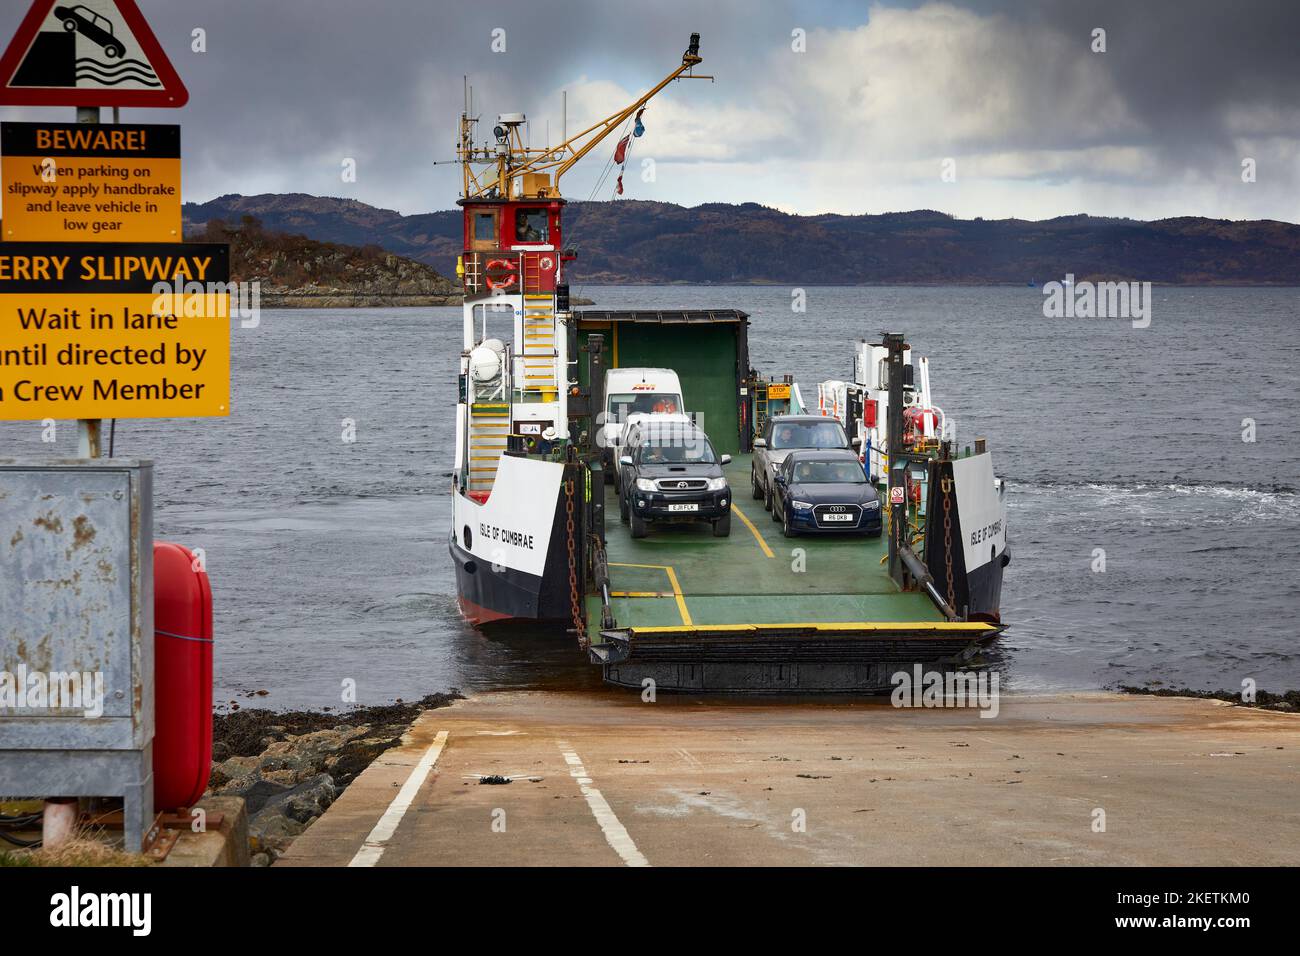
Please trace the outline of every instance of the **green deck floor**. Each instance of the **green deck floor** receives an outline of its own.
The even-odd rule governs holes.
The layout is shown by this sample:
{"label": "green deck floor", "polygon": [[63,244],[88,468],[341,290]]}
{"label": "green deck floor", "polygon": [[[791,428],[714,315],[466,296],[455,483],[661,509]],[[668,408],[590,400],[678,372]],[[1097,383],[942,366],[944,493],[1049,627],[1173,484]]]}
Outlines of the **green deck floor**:
{"label": "green deck floor", "polygon": [[[709,524],[652,525],[647,538],[633,541],[628,526],[619,520],[617,498],[612,489],[607,489],[607,549],[613,593],[611,607],[619,627],[740,624],[939,622],[944,618],[921,593],[900,593],[880,559],[887,553],[886,539],[851,536],[806,535],[787,539],[761,503],[750,496],[750,457],[740,455],[726,468],[735,497],[730,538],[713,538]],[[600,621],[600,599],[588,599],[589,620]]]}

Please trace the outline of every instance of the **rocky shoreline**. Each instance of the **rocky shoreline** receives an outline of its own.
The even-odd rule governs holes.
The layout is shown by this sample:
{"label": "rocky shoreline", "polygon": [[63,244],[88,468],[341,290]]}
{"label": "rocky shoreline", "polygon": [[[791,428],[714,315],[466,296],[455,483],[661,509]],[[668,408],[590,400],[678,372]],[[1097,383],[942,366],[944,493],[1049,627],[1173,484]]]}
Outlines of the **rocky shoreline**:
{"label": "rocky shoreline", "polygon": [[1292,690],[1281,693],[1273,693],[1266,691],[1257,691],[1253,701],[1244,701],[1240,691],[1219,690],[1215,691],[1194,690],[1190,688],[1171,688],[1152,686],[1140,686],[1120,685],[1115,689],[1120,693],[1136,695],[1147,695],[1159,697],[1182,697],[1220,700],[1240,706],[1282,712],[1300,712],[1300,691]]}
{"label": "rocky shoreline", "polygon": [[298,308],[325,309],[459,306],[464,298],[460,295],[400,294],[386,295],[359,293],[343,289],[305,291],[261,291],[261,305],[266,308]]}
{"label": "rocky shoreline", "polygon": [[370,763],[387,750],[400,744],[402,736],[422,711],[445,706],[462,697],[454,688],[450,693],[428,695],[421,700],[333,713],[306,711],[279,712],[261,709],[245,709],[213,715],[213,765],[207,794],[217,796],[236,796],[245,799],[249,820],[250,857],[253,866],[268,866],[307,828]]}
{"label": "rocky shoreline", "polygon": [[[268,308],[305,308],[324,309],[461,306],[464,296],[458,293],[445,295],[415,294],[377,294],[359,293],[343,289],[305,290],[261,291],[261,306]],[[572,297],[569,302],[574,306],[589,306],[595,304],[593,300],[581,297]]]}

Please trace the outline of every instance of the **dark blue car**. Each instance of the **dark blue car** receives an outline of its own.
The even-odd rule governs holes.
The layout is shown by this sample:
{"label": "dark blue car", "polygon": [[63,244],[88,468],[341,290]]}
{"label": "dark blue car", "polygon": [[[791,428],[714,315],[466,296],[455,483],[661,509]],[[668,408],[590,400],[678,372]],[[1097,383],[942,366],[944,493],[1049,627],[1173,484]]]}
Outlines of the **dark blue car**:
{"label": "dark blue car", "polygon": [[880,537],[882,530],[881,503],[876,489],[868,480],[856,453],[847,450],[793,450],[781,464],[775,476],[773,519],[781,523],[784,535],[789,538],[802,533],[853,533]]}

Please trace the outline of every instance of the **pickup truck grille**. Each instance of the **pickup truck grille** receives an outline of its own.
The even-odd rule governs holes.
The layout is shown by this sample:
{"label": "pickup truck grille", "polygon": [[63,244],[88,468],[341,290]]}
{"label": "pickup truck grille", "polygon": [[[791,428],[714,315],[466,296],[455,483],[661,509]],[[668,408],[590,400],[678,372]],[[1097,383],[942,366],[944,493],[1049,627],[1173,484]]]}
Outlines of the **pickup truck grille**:
{"label": "pickup truck grille", "polygon": [[693,478],[669,478],[665,479],[656,479],[658,490],[667,492],[684,491],[699,491],[707,488],[707,479]]}

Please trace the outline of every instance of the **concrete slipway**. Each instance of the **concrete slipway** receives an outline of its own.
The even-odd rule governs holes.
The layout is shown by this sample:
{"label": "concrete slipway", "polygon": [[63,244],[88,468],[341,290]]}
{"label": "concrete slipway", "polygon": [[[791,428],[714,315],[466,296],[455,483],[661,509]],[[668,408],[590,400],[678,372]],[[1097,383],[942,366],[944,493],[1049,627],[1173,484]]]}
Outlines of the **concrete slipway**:
{"label": "concrete slipway", "polygon": [[[369,767],[276,865],[900,865],[1255,865],[1300,863],[1300,716],[1235,707],[1214,701],[1091,694],[1003,698],[997,718],[981,719],[975,710],[895,709],[886,702],[735,700],[662,695],[652,704],[625,690],[604,693],[504,692],[487,694],[422,714],[403,743]],[[509,784],[481,784],[484,776],[510,777]]]}

